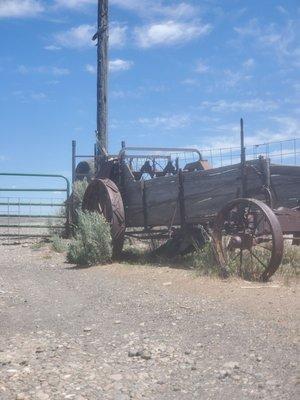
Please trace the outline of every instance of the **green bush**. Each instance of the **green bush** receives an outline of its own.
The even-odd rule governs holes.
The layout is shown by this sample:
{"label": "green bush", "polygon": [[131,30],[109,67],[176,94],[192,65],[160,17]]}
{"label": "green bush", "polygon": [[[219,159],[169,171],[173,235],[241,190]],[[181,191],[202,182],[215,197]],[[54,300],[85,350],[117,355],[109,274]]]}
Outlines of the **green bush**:
{"label": "green bush", "polygon": [[106,222],[105,218],[98,213],[94,212],[88,212],[78,211],[78,220],[75,229],[75,237],[69,247],[67,255],[67,260],[72,263],[79,265],[94,265],[100,263],[106,263],[112,260],[112,243],[110,225]]}
{"label": "green bush", "polygon": [[64,241],[60,236],[56,235],[53,235],[51,239],[51,246],[54,251],[58,253],[63,253],[67,249],[66,245]]}
{"label": "green bush", "polygon": [[83,198],[86,190],[88,186],[88,181],[85,179],[81,181],[76,181],[73,185],[72,199],[73,203],[73,213],[77,213],[76,212],[81,210],[82,206]]}

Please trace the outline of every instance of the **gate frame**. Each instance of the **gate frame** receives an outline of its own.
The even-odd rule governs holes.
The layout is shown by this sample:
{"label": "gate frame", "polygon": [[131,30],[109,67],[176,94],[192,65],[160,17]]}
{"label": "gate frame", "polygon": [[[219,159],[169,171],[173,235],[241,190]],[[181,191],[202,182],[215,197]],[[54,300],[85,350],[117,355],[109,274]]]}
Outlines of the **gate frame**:
{"label": "gate frame", "polygon": [[[12,203],[0,201],[0,206],[28,206],[33,207],[37,206],[41,207],[45,206],[50,207],[65,207],[65,215],[66,223],[65,225],[67,238],[70,234],[70,192],[71,188],[69,179],[62,175],[56,174],[46,174],[24,173],[0,173],[0,176],[25,177],[50,178],[55,178],[65,180],[65,188],[54,189],[52,188],[0,188],[0,193],[3,192],[59,192],[66,193],[66,198],[65,202],[53,204],[54,203],[30,202],[18,202]],[[62,217],[47,215],[38,215],[34,216],[30,215],[20,215],[2,214],[1,212],[0,217],[5,218],[15,217],[18,218],[62,218]],[[26,228],[45,229],[48,227],[44,225],[22,225],[0,224],[0,228]],[[9,234],[0,234],[0,237],[13,237],[17,236],[22,237],[46,237],[49,235],[38,235],[22,234],[20,235],[7,233]],[[55,226],[52,228],[63,228],[60,226]]]}

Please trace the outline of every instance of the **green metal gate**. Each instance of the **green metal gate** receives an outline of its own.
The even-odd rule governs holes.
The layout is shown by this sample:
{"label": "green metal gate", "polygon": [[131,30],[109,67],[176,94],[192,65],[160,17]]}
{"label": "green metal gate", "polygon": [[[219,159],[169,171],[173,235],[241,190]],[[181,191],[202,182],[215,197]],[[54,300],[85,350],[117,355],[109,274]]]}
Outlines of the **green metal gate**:
{"label": "green metal gate", "polygon": [[[60,233],[69,234],[70,222],[70,184],[68,179],[64,175],[42,174],[6,173],[0,173],[0,182],[6,178],[10,179],[10,185],[5,187],[0,186],[0,237],[5,238],[47,237],[55,232]],[[19,187],[14,185],[14,180],[21,179],[29,180],[38,179],[33,188],[20,185],[25,187]],[[39,186],[45,182],[47,187]],[[62,182],[57,186],[57,181]]]}

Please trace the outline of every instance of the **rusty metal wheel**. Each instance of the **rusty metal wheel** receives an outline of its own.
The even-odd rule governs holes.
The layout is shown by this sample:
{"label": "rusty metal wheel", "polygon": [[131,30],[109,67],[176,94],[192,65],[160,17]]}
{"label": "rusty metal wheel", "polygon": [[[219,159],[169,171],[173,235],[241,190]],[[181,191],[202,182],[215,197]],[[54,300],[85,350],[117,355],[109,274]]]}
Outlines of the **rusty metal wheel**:
{"label": "rusty metal wheel", "polygon": [[90,211],[96,211],[104,216],[111,226],[112,239],[113,245],[113,254],[114,258],[118,257],[122,251],[124,242],[124,236],[126,227],[125,224],[125,213],[122,198],[119,190],[115,183],[108,179],[95,179],[88,186],[84,195],[82,209]]}
{"label": "rusty metal wheel", "polygon": [[213,231],[215,244],[221,267],[229,273],[235,272],[245,279],[267,281],[275,272],[281,264],[283,256],[283,236],[280,224],[275,214],[266,204],[259,200],[251,199],[237,199],[226,205],[221,211],[216,218]]}

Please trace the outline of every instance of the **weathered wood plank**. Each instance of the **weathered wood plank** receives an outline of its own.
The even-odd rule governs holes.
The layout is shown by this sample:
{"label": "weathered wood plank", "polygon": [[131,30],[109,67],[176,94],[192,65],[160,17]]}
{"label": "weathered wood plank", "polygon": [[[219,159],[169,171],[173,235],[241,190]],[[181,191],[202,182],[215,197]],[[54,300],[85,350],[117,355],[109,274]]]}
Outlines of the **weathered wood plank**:
{"label": "weathered wood plank", "polygon": [[[207,171],[183,172],[185,205],[188,221],[196,222],[216,213],[228,202],[239,196],[241,185],[240,164],[222,167]],[[145,182],[148,219],[148,224],[152,226],[161,225],[179,224],[180,220],[178,200],[178,175],[153,179]],[[300,167],[278,166],[271,165],[271,180],[272,186],[278,197],[278,205],[295,207],[300,196]],[[127,226],[144,226],[142,187],[140,182],[130,182],[126,188],[126,202],[125,206],[127,222]],[[248,196],[256,197],[262,185],[263,180],[259,173],[262,166],[262,160],[255,160],[247,163],[255,168],[247,168],[247,178]]]}

